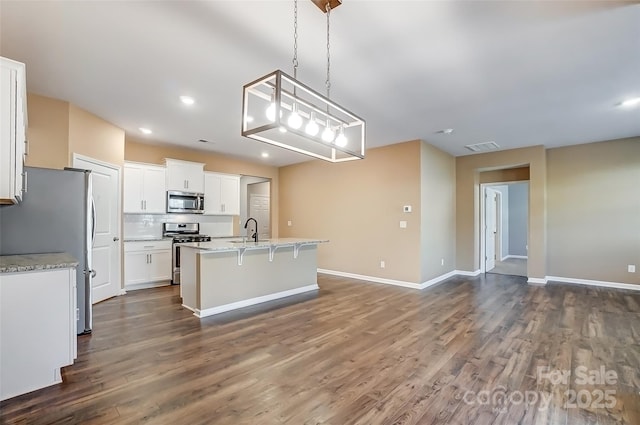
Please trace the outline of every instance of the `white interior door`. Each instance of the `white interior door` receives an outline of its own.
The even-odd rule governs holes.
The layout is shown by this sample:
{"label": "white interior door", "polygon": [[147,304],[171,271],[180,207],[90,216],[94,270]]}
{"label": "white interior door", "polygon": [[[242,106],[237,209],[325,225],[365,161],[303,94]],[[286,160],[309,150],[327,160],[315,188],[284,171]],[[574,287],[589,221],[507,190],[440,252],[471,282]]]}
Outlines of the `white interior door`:
{"label": "white interior door", "polygon": [[496,224],[496,191],[489,188],[485,188],[485,271],[489,271],[495,267],[496,245],[496,233],[497,229]]}
{"label": "white interior door", "polygon": [[92,268],[96,273],[92,281],[92,300],[94,304],[119,294],[121,286],[121,251],[119,201],[120,197],[120,172],[118,167],[96,162],[88,158],[74,157],[74,167],[92,170],[93,197],[95,205],[95,238],[92,250]]}
{"label": "white interior door", "polygon": [[258,236],[260,240],[269,239],[271,235],[270,228],[270,197],[265,195],[250,194],[249,199],[249,216],[255,218],[258,223]]}

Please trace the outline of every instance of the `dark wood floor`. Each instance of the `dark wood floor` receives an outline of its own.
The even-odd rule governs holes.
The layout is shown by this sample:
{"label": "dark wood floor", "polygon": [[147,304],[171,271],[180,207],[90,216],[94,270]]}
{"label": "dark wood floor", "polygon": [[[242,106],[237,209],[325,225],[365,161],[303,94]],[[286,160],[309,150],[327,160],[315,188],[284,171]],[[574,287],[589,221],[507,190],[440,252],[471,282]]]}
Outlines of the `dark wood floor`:
{"label": "dark wood floor", "polygon": [[[496,275],[453,279],[423,292],[320,275],[318,294],[246,309],[241,312],[199,320],[180,307],[177,287],[142,290],[95,305],[94,334],[79,338],[77,363],[63,370],[64,383],[0,403],[1,418],[4,423],[55,424],[356,424],[640,424],[640,293],[556,284],[539,287],[527,286],[524,278]],[[576,368],[616,371],[616,383],[579,385]],[[548,367],[552,377],[539,380],[538,367]],[[555,380],[564,369],[573,373],[566,383]],[[542,395],[551,401],[546,410],[539,400]]]}

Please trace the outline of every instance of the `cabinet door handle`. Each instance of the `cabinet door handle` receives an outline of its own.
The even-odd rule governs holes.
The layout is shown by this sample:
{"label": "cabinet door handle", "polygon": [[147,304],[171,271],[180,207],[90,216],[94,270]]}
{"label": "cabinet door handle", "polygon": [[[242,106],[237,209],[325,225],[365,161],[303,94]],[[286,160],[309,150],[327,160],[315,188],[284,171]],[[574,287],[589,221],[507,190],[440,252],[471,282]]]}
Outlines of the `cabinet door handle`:
{"label": "cabinet door handle", "polygon": [[152,254],[149,254],[149,262],[151,265],[152,261]]}
{"label": "cabinet door handle", "polygon": [[22,174],[23,180],[23,184],[22,191],[23,193],[27,193],[28,185],[28,172],[26,171],[25,170]]}
{"label": "cabinet door handle", "polygon": [[141,210],[144,210],[144,203],[142,199],[141,202]]}
{"label": "cabinet door handle", "polygon": [[143,201],[144,205],[144,209],[146,212],[147,208],[147,204],[146,200]]}

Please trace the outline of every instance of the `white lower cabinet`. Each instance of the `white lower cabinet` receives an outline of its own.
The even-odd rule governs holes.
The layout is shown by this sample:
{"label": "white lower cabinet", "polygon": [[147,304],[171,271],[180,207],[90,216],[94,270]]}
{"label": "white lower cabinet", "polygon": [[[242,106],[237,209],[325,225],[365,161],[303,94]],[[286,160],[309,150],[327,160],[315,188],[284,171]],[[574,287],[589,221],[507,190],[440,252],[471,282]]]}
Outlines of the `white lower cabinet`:
{"label": "white lower cabinet", "polygon": [[124,257],[125,290],[131,290],[147,288],[157,286],[171,280],[172,276],[172,240],[163,240],[161,241],[133,241],[124,243],[125,256]]}
{"label": "white lower cabinet", "polygon": [[76,268],[65,268],[0,274],[0,401],[19,395],[62,382],[60,368],[72,364],[77,356],[76,307]]}

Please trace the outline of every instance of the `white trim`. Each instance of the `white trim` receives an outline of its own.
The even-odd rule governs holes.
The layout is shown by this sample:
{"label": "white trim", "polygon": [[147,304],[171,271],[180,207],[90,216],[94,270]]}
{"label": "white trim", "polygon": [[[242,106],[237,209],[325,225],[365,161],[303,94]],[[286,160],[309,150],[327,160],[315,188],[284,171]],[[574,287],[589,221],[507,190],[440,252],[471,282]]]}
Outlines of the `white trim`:
{"label": "white trim", "polygon": [[350,278],[369,282],[386,284],[391,285],[398,286],[415,289],[422,289],[421,284],[411,282],[389,279],[371,276],[350,273],[338,271],[317,268],[318,273],[320,273],[337,276]]}
{"label": "white trim", "polygon": [[170,281],[161,281],[159,282],[147,282],[135,284],[129,284],[125,286],[124,291],[133,291],[143,289],[147,289],[160,287],[169,286],[171,285]]}
{"label": "white trim", "polygon": [[421,290],[435,285],[444,281],[456,275],[456,270],[454,270],[447,273],[434,278],[424,282],[419,285]]}
{"label": "white trim", "polygon": [[411,282],[395,280],[377,277],[350,273],[318,268],[318,273],[319,273],[360,280],[365,282],[386,284],[395,286],[399,286],[408,288],[421,290],[430,287],[457,275],[468,276],[478,276],[481,272],[478,270],[471,272],[468,271],[454,270],[419,284]]}
{"label": "white trim", "polygon": [[527,283],[533,286],[542,286],[546,285],[548,280],[545,276],[545,278],[537,278],[529,277],[527,281]]}
{"label": "white trim", "polygon": [[116,296],[119,296],[126,295],[126,293],[127,293],[125,288],[121,288]]}
{"label": "white trim", "polygon": [[274,300],[312,291],[320,289],[317,284],[313,284],[289,290],[279,292],[262,296],[240,301],[215,307],[206,309],[205,310],[193,309],[183,305],[186,308],[194,312],[194,315],[201,318],[226,312]]}
{"label": "white trim", "polygon": [[482,273],[481,269],[479,269],[475,271],[467,271],[459,270],[455,270],[455,274],[465,276],[470,276],[472,277],[480,275]]}
{"label": "white trim", "polygon": [[502,260],[511,258],[516,259],[528,259],[528,256],[516,255],[508,255]]}
{"label": "white trim", "polygon": [[503,257],[500,259],[500,261],[504,261],[510,257],[508,255]]}
{"label": "white trim", "polygon": [[605,281],[592,280],[573,278],[562,277],[552,276],[548,276],[545,278],[549,281],[568,283],[578,284],[582,285],[595,286],[618,289],[624,289],[629,290],[640,291],[640,285]]}

